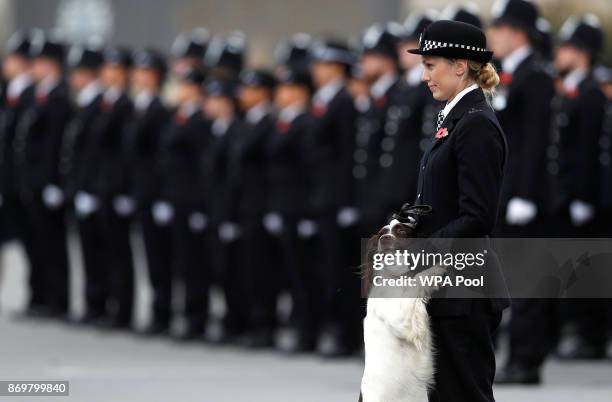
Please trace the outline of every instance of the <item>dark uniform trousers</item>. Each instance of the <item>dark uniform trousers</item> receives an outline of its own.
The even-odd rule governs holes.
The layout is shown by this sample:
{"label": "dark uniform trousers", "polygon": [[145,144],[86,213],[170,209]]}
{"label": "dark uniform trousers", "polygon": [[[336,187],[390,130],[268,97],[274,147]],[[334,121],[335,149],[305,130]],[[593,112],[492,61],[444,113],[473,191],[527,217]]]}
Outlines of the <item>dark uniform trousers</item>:
{"label": "dark uniform trousers", "polygon": [[[162,259],[159,265],[151,265],[152,271],[159,271],[159,311],[170,309],[170,282],[162,283],[171,276],[181,284],[183,289],[182,311],[187,321],[190,331],[202,331],[208,315],[208,264],[205,258],[215,250],[207,240],[212,226],[200,232],[192,230],[188,219],[193,212],[205,212],[200,189],[202,155],[209,131],[200,111],[184,119],[177,113],[162,135],[160,155],[161,161],[162,188],[161,193],[162,199],[169,201],[174,209],[173,217],[167,228],[170,237],[169,248],[156,251]],[[156,230],[148,233],[153,245],[162,239],[163,232]],[[168,267],[163,260],[169,250],[172,263]],[[157,258],[152,254],[150,259]]]}
{"label": "dark uniform trousers", "polygon": [[44,96],[39,96],[21,116],[18,123],[14,146],[15,161],[18,172],[18,188],[26,213],[24,224],[26,246],[32,262],[30,275],[31,295],[30,307],[45,306],[55,313],[66,313],[68,309],[68,261],[63,204],[50,207],[43,202],[42,193],[46,185],[51,184],[59,186],[58,163],[62,135],[66,124],[70,118],[70,108],[67,85],[60,83]]}
{"label": "dark uniform trousers", "polygon": [[[478,88],[464,95],[445,118],[442,127],[447,129],[447,135],[433,141],[422,157],[416,203],[430,205],[433,212],[420,218],[417,227],[420,236],[435,238],[484,237],[493,231],[498,212],[500,191],[507,153],[507,146],[503,132],[482,91]],[[452,289],[447,289],[445,295],[430,301],[428,309],[432,324],[434,346],[437,351],[434,364],[436,368],[435,383],[429,395],[429,401],[493,401],[492,385],[495,371],[495,358],[493,344],[493,334],[499,323],[502,310],[509,305],[507,294],[484,299],[454,299]],[[490,284],[503,284],[503,277],[495,259],[487,259],[486,268],[488,273],[486,293],[495,292]]]}

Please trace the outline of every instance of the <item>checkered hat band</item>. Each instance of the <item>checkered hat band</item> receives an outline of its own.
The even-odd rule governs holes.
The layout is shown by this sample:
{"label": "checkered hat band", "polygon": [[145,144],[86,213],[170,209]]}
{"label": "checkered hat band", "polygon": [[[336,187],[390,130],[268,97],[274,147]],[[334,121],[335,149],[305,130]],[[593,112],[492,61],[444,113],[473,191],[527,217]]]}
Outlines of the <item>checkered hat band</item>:
{"label": "checkered hat band", "polygon": [[487,50],[483,48],[461,44],[433,41],[425,40],[423,45],[422,51],[426,51],[434,49],[443,48],[457,48],[475,51],[482,52],[486,52]]}

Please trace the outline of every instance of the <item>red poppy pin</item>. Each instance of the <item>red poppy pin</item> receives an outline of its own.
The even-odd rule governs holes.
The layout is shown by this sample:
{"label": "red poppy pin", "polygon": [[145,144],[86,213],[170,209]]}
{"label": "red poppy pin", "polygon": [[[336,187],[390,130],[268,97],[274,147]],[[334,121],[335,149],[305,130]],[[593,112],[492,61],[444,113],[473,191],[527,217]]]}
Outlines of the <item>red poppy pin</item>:
{"label": "red poppy pin", "polygon": [[507,86],[511,84],[513,78],[512,74],[506,72],[502,72],[499,76],[500,80],[500,83],[505,86]]}
{"label": "red poppy pin", "polygon": [[447,136],[448,135],[448,131],[447,128],[442,127],[436,132],[435,137],[437,139],[439,139]]}

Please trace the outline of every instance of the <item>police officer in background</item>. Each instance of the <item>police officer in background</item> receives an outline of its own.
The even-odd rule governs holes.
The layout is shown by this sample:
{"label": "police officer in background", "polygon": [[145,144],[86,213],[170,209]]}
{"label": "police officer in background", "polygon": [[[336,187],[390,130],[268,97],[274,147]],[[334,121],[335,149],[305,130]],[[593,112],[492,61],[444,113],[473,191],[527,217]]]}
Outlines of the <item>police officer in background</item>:
{"label": "police officer in background", "polygon": [[73,104],[74,114],[64,133],[59,170],[63,177],[64,191],[76,219],[75,223],[79,234],[84,266],[85,296],[86,314],[78,320],[83,323],[90,323],[104,316],[104,308],[105,296],[108,291],[106,282],[99,277],[104,273],[103,257],[100,253],[102,240],[94,218],[96,206],[92,195],[86,191],[91,173],[98,168],[92,163],[98,150],[91,131],[93,123],[101,111],[103,87],[99,79],[99,70],[103,61],[101,51],[92,46],[75,46],[70,50],[68,60],[70,85],[74,98]]}
{"label": "police officer in background", "polygon": [[239,216],[232,190],[232,183],[238,176],[238,168],[233,154],[235,141],[245,130],[244,125],[240,118],[237,100],[237,83],[232,79],[213,79],[207,83],[205,88],[206,96],[204,107],[205,114],[211,122],[209,141],[205,157],[206,166],[204,179],[207,190],[212,228],[212,254],[216,278],[225,295],[226,313],[220,326],[206,334],[210,342],[235,342],[240,335],[244,335],[248,328],[248,309],[243,298],[244,292],[244,270],[253,268],[249,265],[243,267],[239,257],[243,230],[238,221]]}
{"label": "police officer in background", "polygon": [[167,99],[171,105],[176,106],[178,102],[177,96],[178,82],[187,71],[195,69],[204,71],[204,57],[210,41],[210,36],[209,32],[206,28],[200,27],[188,32],[184,32],[178,35],[171,47],[171,53],[172,59],[169,76],[165,86],[164,86],[162,98]]}
{"label": "police officer in background", "polygon": [[[556,52],[555,66],[562,79],[562,94],[555,110],[555,124],[551,147],[557,147],[559,154],[559,170],[556,176],[554,169],[548,170],[552,177],[562,184],[554,194],[562,194],[565,198],[555,200],[564,202],[555,205],[562,208],[555,211],[559,214],[561,219],[569,217],[568,234],[573,237],[595,237],[599,235],[601,204],[599,197],[601,173],[599,144],[602,136],[602,123],[604,119],[606,99],[593,74],[593,67],[603,49],[603,34],[597,17],[591,13],[583,16],[570,16],[559,32],[560,45]],[[568,306],[570,315],[577,327],[577,338],[572,347],[560,351],[560,357],[570,359],[594,359],[606,357],[607,332],[605,314],[606,301],[601,300],[573,300]],[[554,133],[558,133],[559,142],[555,142]],[[553,161],[549,160],[549,168],[553,167]]]}
{"label": "police officer in background", "polygon": [[31,233],[25,231],[23,206],[20,200],[15,180],[17,172],[15,171],[13,150],[16,128],[21,116],[33,99],[33,85],[30,73],[30,35],[25,32],[16,32],[10,38],[7,45],[6,55],[2,63],[2,77],[7,83],[3,91],[0,108],[0,218],[2,227],[0,231],[0,242],[16,237],[23,242],[29,262],[31,266],[38,264],[33,258]]}
{"label": "police officer in background", "polygon": [[162,55],[154,49],[140,49],[133,54],[134,63],[131,78],[134,107],[134,115],[125,128],[126,150],[129,194],[137,204],[136,218],[143,236],[148,271],[153,291],[152,320],[143,331],[144,334],[153,335],[165,334],[169,331],[170,314],[169,307],[169,293],[165,292],[169,288],[171,281],[169,264],[170,258],[168,245],[170,236],[166,229],[155,224],[152,212],[152,204],[159,197],[160,185],[159,147],[162,133],[170,118],[170,114],[160,99],[160,92],[166,73],[166,64]]}
{"label": "police officer in background", "polygon": [[239,103],[245,117],[244,131],[236,139],[232,146],[232,164],[236,172],[232,179],[232,200],[238,213],[238,221],[241,227],[242,235],[240,254],[240,265],[243,269],[243,277],[246,293],[244,301],[248,307],[249,332],[239,339],[242,345],[253,347],[265,347],[274,345],[274,330],[276,326],[276,310],[278,267],[278,251],[265,229],[263,220],[267,187],[265,179],[266,146],[274,128],[273,99],[276,80],[272,74],[265,70],[246,70],[240,76]]}
{"label": "police officer in background", "polygon": [[157,243],[160,248],[152,258],[161,259],[151,264],[150,269],[159,270],[152,278],[155,293],[153,330],[167,331],[172,312],[172,278],[182,284],[184,289],[182,306],[185,325],[173,334],[179,340],[186,340],[202,338],[208,310],[208,288],[205,267],[202,261],[203,245],[200,234],[206,224],[200,187],[200,165],[204,147],[208,134],[208,126],[201,113],[203,72],[195,69],[186,71],[178,82],[177,93],[178,108],[162,133],[159,155],[161,174],[161,183],[157,201],[152,204],[152,213],[157,233],[161,234],[167,229],[171,240],[165,244]]}
{"label": "police officer in background", "polygon": [[275,74],[290,74],[294,72],[303,72],[308,71],[310,59],[310,47],[312,43],[312,38],[309,34],[301,32],[293,35],[289,38],[280,41],[277,45],[274,50]]}
{"label": "police officer in background", "polygon": [[554,92],[552,78],[546,70],[544,61],[537,54],[534,44],[538,38],[537,21],[539,12],[534,3],[523,0],[511,0],[494,6],[494,20],[489,30],[490,44],[491,48],[501,64],[501,84],[492,102],[508,138],[510,153],[507,174],[502,195],[502,215],[500,221],[500,233],[508,236],[527,235],[537,235],[541,229],[542,215],[546,191],[542,185],[545,169],[544,163],[550,123],[550,105]]}
{"label": "police officer in background", "polygon": [[97,149],[97,155],[94,160],[96,172],[93,187],[93,194],[99,205],[99,213],[96,217],[98,230],[101,235],[102,242],[98,246],[101,250],[104,261],[102,267],[109,291],[106,303],[108,319],[98,322],[102,328],[130,329],[132,320],[133,292],[133,262],[130,241],[130,222],[136,207],[134,199],[128,194],[124,149],[125,139],[124,130],[133,115],[133,105],[127,94],[130,70],[132,63],[131,54],[127,49],[118,47],[105,50],[103,56],[104,60],[101,69],[101,81],[104,87],[100,112],[92,125],[92,133]]}
{"label": "police officer in background", "polygon": [[475,3],[468,2],[462,5],[452,4],[443,9],[439,16],[439,19],[444,20],[449,20],[467,23],[477,27],[481,29],[483,24],[479,15],[480,11],[478,7]]}
{"label": "police officer in background", "polygon": [[343,245],[340,240],[343,231],[356,224],[358,217],[358,212],[353,203],[351,183],[352,156],[354,147],[356,111],[353,100],[346,88],[346,78],[353,61],[353,56],[347,45],[337,40],[330,39],[326,41],[318,41],[312,46],[311,65],[312,78],[316,89],[313,97],[310,112],[313,118],[313,130],[310,135],[313,147],[309,153],[312,157],[310,173],[314,184],[313,193],[308,197],[309,209],[315,218],[318,229],[318,276],[323,314],[317,347],[318,354],[329,357],[344,355],[359,344],[360,339],[359,332],[350,327],[350,314],[352,303],[357,304],[358,293],[350,292],[354,288],[359,289],[351,279],[357,279],[343,254]]}
{"label": "police officer in background", "polygon": [[371,101],[369,107],[361,116],[356,132],[352,174],[355,191],[356,203],[359,213],[360,232],[362,237],[369,237],[385,221],[386,215],[379,201],[380,194],[376,191],[380,172],[392,165],[393,158],[388,147],[389,140],[383,143],[383,139],[389,136],[385,130],[392,128],[386,125],[391,102],[401,88],[400,78],[398,72],[397,43],[401,31],[401,25],[394,23],[383,24],[376,24],[368,28],[363,35],[360,66],[363,74],[370,83],[370,95]]}
{"label": "police officer in background", "polygon": [[33,59],[32,76],[36,84],[34,91],[35,99],[21,115],[14,142],[14,160],[18,175],[18,186],[21,198],[26,210],[26,228],[31,231],[36,264],[31,265],[31,297],[29,307],[29,313],[48,316],[65,317],[68,311],[68,262],[65,225],[64,220],[64,194],[60,187],[59,166],[59,156],[63,133],[71,115],[71,109],[68,86],[63,80],[63,67],[65,54],[64,45],[57,40],[47,37],[41,32],[37,32],[32,38],[30,53]]}
{"label": "police officer in background", "polygon": [[[312,117],[309,113],[312,84],[310,76],[305,69],[284,68],[277,74],[278,82],[274,101],[277,112],[274,129],[270,135],[266,150],[265,176],[267,188],[264,223],[267,232],[279,240],[281,251],[280,259],[282,270],[292,302],[292,307],[287,328],[282,329],[277,340],[277,349],[287,353],[309,351],[314,348],[317,340],[320,306],[317,278],[312,268],[316,262],[313,256],[314,224],[310,218],[305,201],[313,186],[308,155],[311,149]],[[298,225],[302,229],[298,234]]]}

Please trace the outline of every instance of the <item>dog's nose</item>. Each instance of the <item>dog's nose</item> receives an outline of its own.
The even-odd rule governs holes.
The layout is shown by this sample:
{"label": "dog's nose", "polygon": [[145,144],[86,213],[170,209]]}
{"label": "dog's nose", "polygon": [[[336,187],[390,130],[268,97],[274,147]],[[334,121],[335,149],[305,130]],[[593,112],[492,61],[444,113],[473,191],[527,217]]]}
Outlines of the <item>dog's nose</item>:
{"label": "dog's nose", "polygon": [[391,234],[385,234],[379,237],[379,249],[388,249],[392,247],[393,247],[395,241],[395,237]]}

